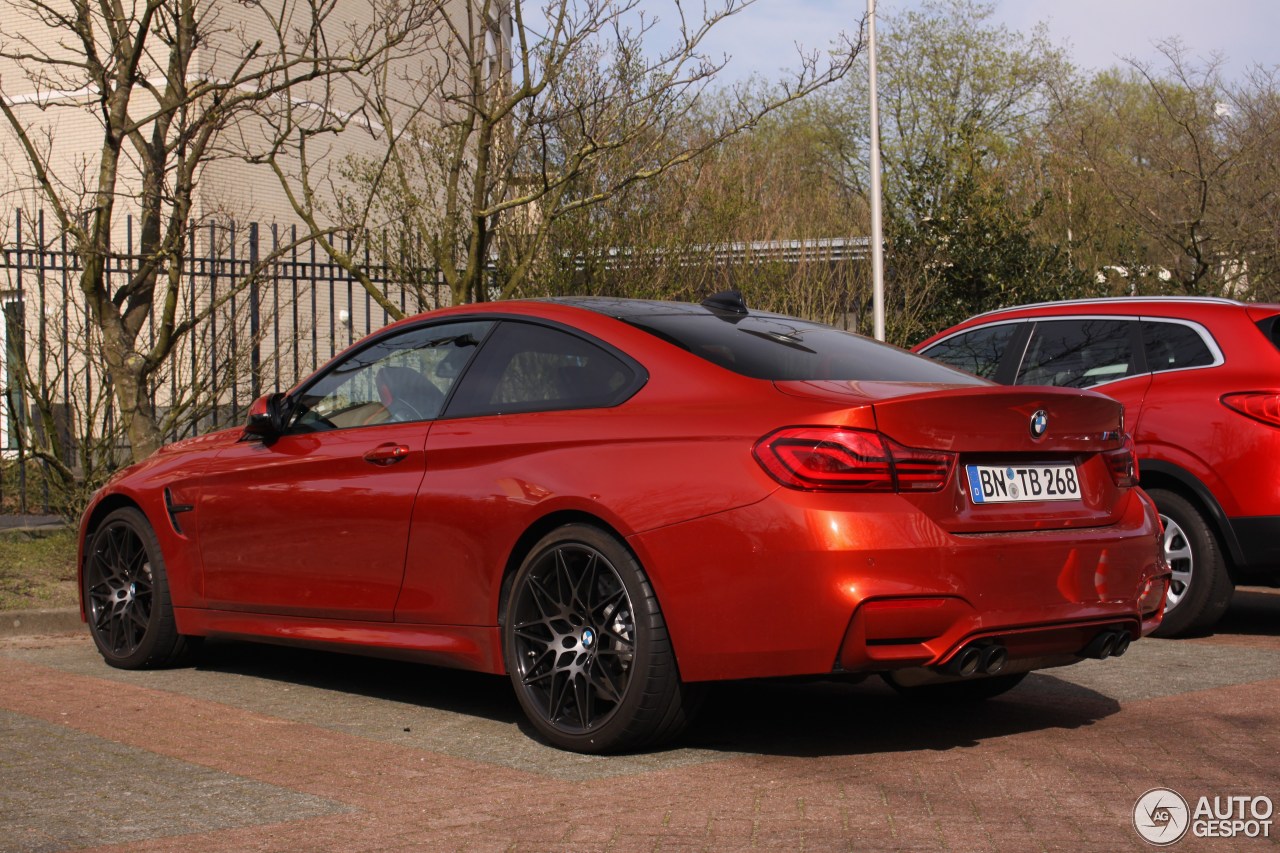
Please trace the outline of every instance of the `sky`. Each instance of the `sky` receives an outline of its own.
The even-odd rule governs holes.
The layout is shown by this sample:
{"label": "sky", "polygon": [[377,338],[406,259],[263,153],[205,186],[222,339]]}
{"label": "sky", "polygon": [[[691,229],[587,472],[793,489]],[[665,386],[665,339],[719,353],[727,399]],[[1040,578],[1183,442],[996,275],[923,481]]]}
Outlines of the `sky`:
{"label": "sky", "polygon": [[[1065,48],[1078,68],[1098,70],[1120,64],[1126,56],[1158,65],[1163,64],[1154,43],[1177,36],[1194,57],[1207,58],[1216,52],[1224,58],[1223,73],[1230,79],[1243,75],[1250,65],[1280,66],[1280,0],[994,0],[994,22],[1013,30],[1028,32],[1039,22],[1047,23],[1051,43]],[[855,30],[867,7],[866,0],[760,0],[723,24],[708,48],[714,55],[731,54],[727,77],[738,80],[755,72],[769,78],[778,78],[780,69],[796,66],[796,42],[808,48],[826,48],[835,32]],[[878,15],[893,14],[919,6],[919,0],[877,0]],[[661,16],[667,0],[642,0],[642,4]]]}

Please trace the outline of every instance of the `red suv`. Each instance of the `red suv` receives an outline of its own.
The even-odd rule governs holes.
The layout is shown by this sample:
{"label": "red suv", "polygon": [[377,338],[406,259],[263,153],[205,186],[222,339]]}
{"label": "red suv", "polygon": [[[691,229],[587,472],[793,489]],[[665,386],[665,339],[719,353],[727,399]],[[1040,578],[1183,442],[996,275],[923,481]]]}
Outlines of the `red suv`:
{"label": "red suv", "polygon": [[1094,299],[1023,306],[979,315],[925,340],[914,348],[917,352],[1003,384],[1048,385],[1096,389],[1125,404],[1127,427],[1138,448],[1140,482],[1157,504],[1165,526],[1164,540],[1173,575],[1160,636],[1177,636],[1210,628],[1226,610],[1235,583],[1280,584],[1280,304],[1249,304],[1218,298],[1171,297]]}

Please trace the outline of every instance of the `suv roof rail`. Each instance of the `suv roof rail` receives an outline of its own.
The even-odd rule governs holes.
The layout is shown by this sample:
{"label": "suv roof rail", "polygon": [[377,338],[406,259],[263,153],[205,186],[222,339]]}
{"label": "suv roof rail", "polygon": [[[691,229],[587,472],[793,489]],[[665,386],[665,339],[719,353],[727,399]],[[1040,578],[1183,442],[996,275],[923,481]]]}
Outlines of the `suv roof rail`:
{"label": "suv roof rail", "polygon": [[1077,306],[1124,303],[1146,303],[1157,302],[1214,304],[1242,306],[1246,303],[1223,297],[1195,296],[1165,296],[1096,297],[1048,301],[1036,303],[1030,303],[991,310],[977,315],[971,319],[1017,310],[1030,309],[1061,305]]}

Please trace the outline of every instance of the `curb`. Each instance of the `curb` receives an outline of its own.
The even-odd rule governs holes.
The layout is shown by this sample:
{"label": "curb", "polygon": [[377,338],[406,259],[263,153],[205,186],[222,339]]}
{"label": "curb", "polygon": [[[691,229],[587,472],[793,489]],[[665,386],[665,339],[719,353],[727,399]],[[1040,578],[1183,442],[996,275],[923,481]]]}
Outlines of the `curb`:
{"label": "curb", "polygon": [[53,531],[65,528],[73,528],[73,523],[56,516],[0,515],[0,531],[11,532],[42,532]]}
{"label": "curb", "polygon": [[0,637],[13,637],[78,632],[85,630],[78,608],[59,608],[57,609],[23,610],[0,612]]}

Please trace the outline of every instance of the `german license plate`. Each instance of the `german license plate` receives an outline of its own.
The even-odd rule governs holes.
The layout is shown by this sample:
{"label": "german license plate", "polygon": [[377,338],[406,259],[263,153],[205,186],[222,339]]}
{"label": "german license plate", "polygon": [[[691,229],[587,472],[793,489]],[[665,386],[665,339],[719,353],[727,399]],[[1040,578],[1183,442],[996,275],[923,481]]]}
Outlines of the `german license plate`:
{"label": "german license plate", "polygon": [[1017,502],[1080,500],[1080,487],[1075,465],[1039,465],[1001,466],[967,465],[966,470],[971,499],[976,504]]}

